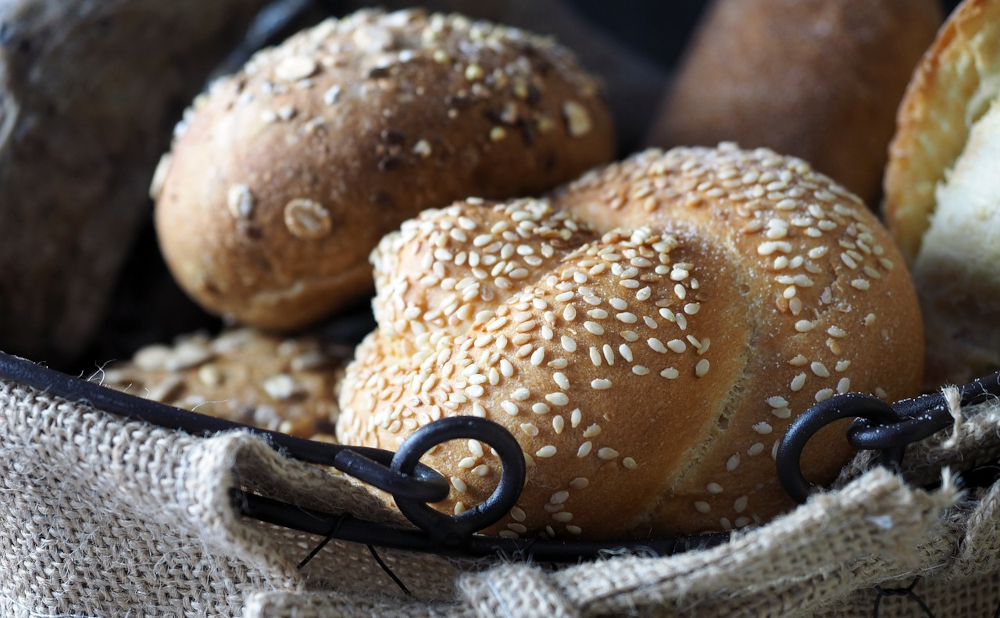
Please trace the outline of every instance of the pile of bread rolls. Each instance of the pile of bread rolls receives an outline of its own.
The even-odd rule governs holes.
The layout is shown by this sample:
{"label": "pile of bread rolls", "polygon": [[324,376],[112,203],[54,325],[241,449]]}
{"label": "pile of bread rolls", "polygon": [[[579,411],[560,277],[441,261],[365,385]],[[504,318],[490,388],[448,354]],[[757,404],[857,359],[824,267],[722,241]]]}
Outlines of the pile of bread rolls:
{"label": "pile of bread rolls", "polygon": [[[262,367],[239,372],[239,355],[200,360],[179,380],[163,373],[176,351],[158,348],[124,369],[112,377],[119,384],[171,384],[170,401],[252,401],[243,411],[296,400],[295,419],[270,421],[278,429],[326,435],[335,422],[338,441],[393,450],[414,430],[445,416],[473,414],[507,427],[521,445],[529,474],[517,506],[487,533],[505,536],[607,539],[738,528],[766,521],[792,506],[776,479],[774,452],[790,421],[815,403],[845,392],[865,392],[890,401],[918,394],[923,380],[925,343],[920,304],[907,267],[916,245],[903,239],[903,253],[872,210],[871,170],[882,167],[869,142],[823,133],[817,152],[841,148],[830,178],[808,160],[746,141],[640,152],[617,162],[612,119],[599,84],[557,42],[522,31],[464,17],[409,10],[391,13],[366,11],[319,25],[255,56],[241,71],[218,82],[186,113],[154,182],[157,230],[164,255],[177,281],[206,309],[254,329],[284,332],[280,338],[242,329]],[[267,359],[281,349],[299,349],[315,324],[370,293],[377,327],[357,348],[341,379],[335,362],[308,380],[293,374],[292,355],[272,367]],[[487,445],[473,440],[443,444],[424,459],[451,480],[451,493],[437,508],[458,514],[485,499],[499,478],[499,461]],[[891,41],[893,79],[905,83],[940,16],[932,8],[908,14],[879,13],[877,33],[906,32]],[[804,473],[817,483],[832,480],[852,455],[840,425],[813,439],[803,458]],[[906,103],[892,160],[911,158],[922,135],[913,103]],[[855,100],[838,91],[824,111],[872,96],[870,76],[839,72]],[[969,154],[937,198],[956,201],[969,190],[962,168],[978,176],[979,155]],[[850,39],[849,19],[829,6],[812,24],[835,24],[831,46]],[[664,127],[698,126],[697,105],[674,103]],[[873,47],[843,44],[833,52],[857,55],[838,66],[860,68]],[[675,102],[696,101],[699,95],[683,72],[672,95]],[[198,389],[223,386],[232,374],[232,385],[264,384],[264,395]],[[1000,2],[971,2],[958,13],[982,15]],[[891,163],[886,191],[891,221],[896,188]],[[891,131],[881,113],[869,117],[886,142]],[[889,92],[872,109],[893,109],[900,95]],[[853,159],[866,171],[852,176],[841,163]],[[723,1],[709,18],[729,22]],[[931,81],[930,55],[917,79]],[[911,85],[907,100],[934,89]],[[972,136],[990,133],[987,114]],[[306,401],[320,402],[318,415],[303,410]],[[946,27],[935,46],[950,50]],[[865,187],[863,200],[841,183]],[[804,20],[805,4],[785,18]],[[289,383],[319,385],[288,392]]]}

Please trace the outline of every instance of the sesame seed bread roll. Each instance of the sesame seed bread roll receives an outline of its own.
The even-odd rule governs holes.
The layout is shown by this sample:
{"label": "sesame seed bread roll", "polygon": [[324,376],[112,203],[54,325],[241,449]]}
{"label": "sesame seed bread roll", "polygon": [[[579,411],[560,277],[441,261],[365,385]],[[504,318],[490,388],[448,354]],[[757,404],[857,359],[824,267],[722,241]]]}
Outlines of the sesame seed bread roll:
{"label": "sesame seed bread roll", "polygon": [[872,207],[877,204],[897,109],[911,75],[942,21],[939,0],[714,0],[705,12],[647,140],[648,146],[712,146],[723,140],[733,140],[746,147],[764,147],[805,159],[817,169],[853,191]]}
{"label": "sesame seed bread roll", "polygon": [[168,265],[181,286],[209,311],[265,329],[298,329],[369,293],[373,285],[368,255],[383,235],[422,210],[473,195],[496,198],[543,192],[612,157],[615,140],[610,115],[597,83],[579,67],[570,53],[550,40],[490,23],[414,10],[391,13],[364,11],[340,20],[329,20],[253,57],[241,72],[217,82],[189,111],[154,183],[157,232]]}
{"label": "sesame seed bread roll", "polygon": [[106,386],[149,399],[248,425],[318,440],[333,441],[333,426],[338,410],[334,389],[337,381],[342,377],[344,361],[350,356],[350,349],[311,335],[288,338],[276,337],[244,328],[226,331],[214,337],[199,333],[182,336],[171,345],[153,344],[140,349],[130,361],[115,364],[95,376]]}
{"label": "sesame seed bread roll", "polygon": [[927,332],[927,388],[937,388],[948,383],[961,383],[1000,370],[1000,274],[1000,240],[996,231],[1000,225],[1000,188],[996,173],[1000,156],[1000,1],[965,1],[953,12],[915,73],[902,106],[886,172],[884,213],[893,235],[909,259],[926,320]]}
{"label": "sesame seed bread roll", "polygon": [[[773,453],[790,420],[813,404],[840,392],[861,391],[892,400],[918,393],[924,348],[919,310],[905,267],[882,227],[859,199],[797,159],[725,146],[645,152],[589,174],[544,200],[523,200],[483,208],[466,202],[426,213],[385,238],[373,255],[379,285],[375,305],[379,326],[359,347],[342,384],[337,432],[341,442],[393,449],[416,428],[445,415],[476,415],[501,423],[519,440],[528,463],[528,480],[516,508],[490,532],[502,535],[605,539],[727,529],[764,521],[792,505],[777,481]],[[424,459],[452,480],[452,491],[442,508],[457,512],[486,498],[499,477],[498,459],[479,443],[457,441],[441,446]],[[816,437],[804,455],[804,472],[815,482],[831,481],[852,454],[840,427]]]}

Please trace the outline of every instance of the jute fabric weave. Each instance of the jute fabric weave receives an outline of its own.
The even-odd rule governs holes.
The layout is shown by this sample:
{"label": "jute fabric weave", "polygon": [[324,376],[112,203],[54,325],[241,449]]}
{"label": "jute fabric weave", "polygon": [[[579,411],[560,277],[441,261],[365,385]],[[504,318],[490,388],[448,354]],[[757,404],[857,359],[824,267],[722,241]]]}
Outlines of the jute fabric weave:
{"label": "jute fabric weave", "polygon": [[371,519],[400,522],[398,516],[350,480],[282,457],[260,439],[238,431],[204,439],[133,422],[0,380],[0,475],[4,491],[0,506],[0,615],[18,617],[205,616],[265,618],[355,617],[584,618],[607,616],[871,616],[877,604],[880,617],[921,616],[925,607],[938,617],[992,617],[1000,600],[1000,485],[962,491],[950,471],[994,460],[1000,453],[1000,405],[990,403],[955,412],[955,428],[910,449],[899,476],[878,468],[864,472],[868,457],[862,454],[831,491],[815,495],[807,504],[765,526],[740,532],[724,546],[669,557],[609,556],[599,561],[560,567],[502,560],[461,562],[382,549],[378,554],[414,595],[405,597],[363,546],[333,541],[301,570],[297,564],[323,539],[242,518],[233,502],[233,489],[254,489],[294,504]]}

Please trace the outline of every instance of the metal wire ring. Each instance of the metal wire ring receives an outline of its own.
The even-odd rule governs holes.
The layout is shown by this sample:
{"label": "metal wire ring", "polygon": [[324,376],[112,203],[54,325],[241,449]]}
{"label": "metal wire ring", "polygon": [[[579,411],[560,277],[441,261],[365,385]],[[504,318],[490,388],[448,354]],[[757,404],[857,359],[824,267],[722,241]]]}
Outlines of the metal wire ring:
{"label": "metal wire ring", "polygon": [[[846,418],[864,418],[881,425],[890,425],[900,422],[901,418],[890,405],[875,397],[856,393],[850,393],[837,396],[814,405],[792,422],[779,444],[776,461],[779,480],[790,497],[800,504],[805,502],[814,487],[804,476],[801,469],[801,455],[807,443],[819,430],[838,420]],[[878,464],[892,468],[898,468],[905,450],[905,445],[881,450]]]}
{"label": "metal wire ring", "polygon": [[399,509],[409,520],[444,544],[453,545],[460,544],[473,534],[495,523],[507,514],[517,501],[526,479],[526,466],[520,445],[502,426],[479,417],[460,416],[442,419],[417,430],[401,444],[391,464],[393,470],[407,474],[411,472],[425,453],[439,444],[456,439],[475,439],[487,444],[495,450],[502,464],[501,478],[494,492],[480,504],[457,515],[451,516],[436,510],[424,502],[394,496]]}

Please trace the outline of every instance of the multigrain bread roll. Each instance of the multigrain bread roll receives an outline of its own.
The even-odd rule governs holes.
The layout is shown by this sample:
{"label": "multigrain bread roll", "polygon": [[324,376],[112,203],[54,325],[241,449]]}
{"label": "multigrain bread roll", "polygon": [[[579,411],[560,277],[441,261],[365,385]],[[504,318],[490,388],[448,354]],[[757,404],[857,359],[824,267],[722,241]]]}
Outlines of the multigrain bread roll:
{"label": "multigrain bread roll", "polygon": [[931,41],[942,19],[937,0],[716,0],[709,8],[694,37],[647,142],[653,146],[713,145],[722,140],[734,140],[746,147],[762,146],[803,158],[820,171],[852,190],[873,208],[879,200],[888,144],[893,134],[895,113],[914,67]]}
{"label": "multigrain bread roll", "polygon": [[92,378],[107,386],[142,397],[253,426],[308,438],[333,441],[333,425],[338,412],[334,388],[343,373],[343,365],[351,353],[350,348],[334,344],[318,336],[301,336],[294,338],[279,338],[243,328],[227,331],[214,337],[199,333],[183,336],[171,345],[150,345],[138,351],[131,361],[112,365]]}
{"label": "multigrain bread roll", "polygon": [[458,15],[364,11],[338,21],[330,20],[254,57],[240,73],[221,81],[194,103],[152,189],[157,198],[156,224],[163,253],[176,279],[203,307],[241,322],[269,329],[292,329],[304,326],[365,295],[372,287],[369,254],[381,236],[421,210],[470,196],[507,197],[545,191],[612,157],[615,148],[611,119],[597,83],[578,66],[568,51],[547,39],[487,22],[473,22]]}
{"label": "multigrain bread roll", "polygon": [[[343,443],[394,448],[416,428],[443,416],[474,415],[500,422],[518,438],[529,466],[527,483],[516,508],[492,532],[507,536],[547,535],[565,538],[639,537],[740,527],[768,519],[792,504],[777,483],[773,453],[791,419],[816,402],[847,391],[872,393],[889,400],[918,394],[923,348],[919,308],[905,265],[884,229],[859,199],[797,159],[724,145],[717,149],[652,150],[589,174],[545,200],[524,200],[488,205],[468,201],[424,213],[384,239],[374,254],[378,291],[374,305],[379,328],[361,344],[342,384],[337,435]],[[459,511],[482,502],[499,478],[498,460],[484,444],[456,440],[439,447],[424,460],[451,478],[453,490],[442,508]],[[832,479],[851,454],[841,427],[814,439],[804,457],[804,471],[816,483]]]}
{"label": "multigrain bread roll", "polygon": [[1000,161],[1000,1],[964,1],[949,18],[916,71],[899,111],[897,132],[893,140],[885,180],[884,214],[893,236],[912,265],[912,271],[926,318],[928,351],[927,387],[938,387],[946,383],[961,383],[1000,369],[1000,187],[997,171]]}

